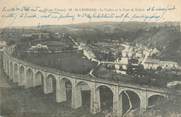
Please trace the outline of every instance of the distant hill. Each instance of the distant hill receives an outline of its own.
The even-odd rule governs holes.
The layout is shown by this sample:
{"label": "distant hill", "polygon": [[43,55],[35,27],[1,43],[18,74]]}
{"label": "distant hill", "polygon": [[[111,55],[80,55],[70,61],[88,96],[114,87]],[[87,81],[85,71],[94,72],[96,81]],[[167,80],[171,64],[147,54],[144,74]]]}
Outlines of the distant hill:
{"label": "distant hill", "polygon": [[[115,40],[119,40],[123,42],[128,42],[132,44],[140,43],[141,44],[147,46],[151,48],[155,48],[155,47],[161,51],[161,53],[159,57],[160,58],[164,60],[171,60],[176,61],[180,63],[181,57],[181,37],[180,26],[178,22],[174,22],[154,23],[132,22],[120,22],[122,23],[116,22],[95,22],[91,23],[74,24],[66,25],[45,25],[38,27],[42,30],[49,32],[62,32],[70,34],[72,37],[79,41],[83,41],[89,43],[93,43],[99,41]],[[24,31],[26,30],[25,28]]]}

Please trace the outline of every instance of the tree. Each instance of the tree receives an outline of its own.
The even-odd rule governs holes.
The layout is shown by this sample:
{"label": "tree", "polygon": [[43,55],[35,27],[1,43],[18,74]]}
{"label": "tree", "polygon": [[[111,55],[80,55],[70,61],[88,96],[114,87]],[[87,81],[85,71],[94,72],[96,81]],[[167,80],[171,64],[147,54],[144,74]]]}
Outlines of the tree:
{"label": "tree", "polygon": [[158,69],[156,70],[161,71],[162,69],[162,67],[160,66],[156,68]]}

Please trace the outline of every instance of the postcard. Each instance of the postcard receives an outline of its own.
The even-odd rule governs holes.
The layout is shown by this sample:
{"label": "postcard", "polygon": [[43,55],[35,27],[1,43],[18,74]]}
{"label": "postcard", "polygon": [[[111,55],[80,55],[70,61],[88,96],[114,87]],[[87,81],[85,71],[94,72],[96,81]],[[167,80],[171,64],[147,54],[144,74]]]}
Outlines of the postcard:
{"label": "postcard", "polygon": [[181,35],[181,0],[117,0],[0,0],[0,117],[181,117]]}

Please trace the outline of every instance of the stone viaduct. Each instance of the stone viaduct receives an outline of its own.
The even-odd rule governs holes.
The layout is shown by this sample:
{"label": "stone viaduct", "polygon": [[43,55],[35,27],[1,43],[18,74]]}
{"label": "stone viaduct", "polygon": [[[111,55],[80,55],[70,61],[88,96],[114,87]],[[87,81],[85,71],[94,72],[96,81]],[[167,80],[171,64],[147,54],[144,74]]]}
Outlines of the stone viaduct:
{"label": "stone viaduct", "polygon": [[[130,91],[134,93],[138,96],[140,101],[139,104],[139,109],[141,113],[145,111],[148,107],[148,104],[151,97],[157,96],[168,97],[168,93],[166,89],[155,88],[146,86],[135,85],[115,82],[103,80],[104,79],[95,78],[85,75],[77,75],[56,70],[51,68],[41,67],[37,65],[32,64],[19,59],[15,58],[11,55],[14,50],[14,46],[10,46],[10,47],[5,48],[2,55],[3,61],[3,68],[9,79],[16,83],[20,86],[24,86],[22,87],[27,88],[33,87],[42,86],[44,94],[48,94],[54,92],[55,92],[56,96],[56,102],[59,103],[67,101],[66,82],[69,82],[71,85],[71,106],[74,110],[82,106],[82,96],[81,91],[84,90],[89,90],[90,92],[90,112],[94,114],[100,112],[101,110],[100,88],[101,87],[107,87],[112,93],[112,112],[114,117],[121,117],[123,112],[122,113],[123,109],[122,92],[126,91]],[[52,82],[55,81],[55,83]]]}

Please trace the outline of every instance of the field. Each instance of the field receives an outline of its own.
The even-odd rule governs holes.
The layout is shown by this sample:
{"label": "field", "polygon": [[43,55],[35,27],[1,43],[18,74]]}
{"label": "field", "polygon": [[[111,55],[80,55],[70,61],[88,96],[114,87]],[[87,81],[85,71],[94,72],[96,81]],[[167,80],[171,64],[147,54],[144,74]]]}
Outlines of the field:
{"label": "field", "polygon": [[19,58],[25,60],[29,62],[43,66],[49,67],[61,70],[67,72],[75,73],[80,74],[88,74],[91,69],[96,65],[95,63],[88,60],[80,53],[74,52],[63,52],[61,53],[43,54],[45,53],[38,54],[32,54],[34,53],[28,54],[24,54],[18,57],[21,57]]}

